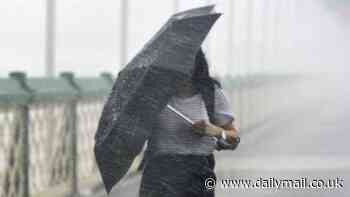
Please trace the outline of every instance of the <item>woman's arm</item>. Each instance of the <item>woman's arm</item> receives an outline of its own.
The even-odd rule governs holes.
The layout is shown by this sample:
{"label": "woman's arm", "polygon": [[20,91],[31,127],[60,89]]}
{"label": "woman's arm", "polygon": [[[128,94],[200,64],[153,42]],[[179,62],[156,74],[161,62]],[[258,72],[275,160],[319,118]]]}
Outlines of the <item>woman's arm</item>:
{"label": "woman's arm", "polygon": [[235,139],[238,135],[238,130],[236,126],[234,125],[233,121],[231,121],[228,123],[220,127],[213,124],[207,122],[203,120],[199,121],[198,121],[193,124],[193,128],[194,132],[204,135],[219,137],[221,137],[223,130],[226,132],[227,140],[227,142],[232,143],[236,142],[235,141]]}

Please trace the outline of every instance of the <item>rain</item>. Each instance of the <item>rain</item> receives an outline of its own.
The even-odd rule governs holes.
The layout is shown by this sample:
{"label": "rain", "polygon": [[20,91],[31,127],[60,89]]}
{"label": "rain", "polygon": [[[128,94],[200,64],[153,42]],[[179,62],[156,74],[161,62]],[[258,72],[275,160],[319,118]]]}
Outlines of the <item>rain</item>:
{"label": "rain", "polygon": [[[0,126],[0,168],[0,197],[16,196],[25,197],[54,193],[59,185],[65,185],[69,195],[92,196],[139,196],[140,188],[155,189],[152,184],[168,185],[170,178],[153,172],[157,170],[147,166],[152,135],[156,118],[166,107],[176,93],[177,86],[193,74],[196,54],[201,46],[208,62],[210,74],[220,82],[234,118],[234,125],[238,130],[239,141],[232,149],[214,150],[216,179],[194,179],[197,184],[209,191],[215,190],[215,196],[332,196],[336,197],[349,196],[350,164],[349,125],[348,120],[350,108],[349,68],[350,32],[350,3],[345,0],[310,0],[306,1],[290,0],[155,0],[151,2],[133,0],[113,1],[52,0],[32,2],[15,0],[0,3]],[[168,21],[175,13],[215,4],[215,9],[205,14],[211,17],[185,25],[174,21],[194,17],[186,15]],[[205,161],[185,159],[181,164],[183,171],[173,172],[185,176],[201,168],[205,174]],[[159,161],[159,169],[179,170],[172,157]],[[193,187],[180,184],[168,191],[196,191],[196,183]],[[29,136],[18,134],[16,130],[23,127],[22,121],[28,123]],[[62,73],[74,73],[74,77],[61,85]],[[64,100],[55,100],[61,88],[72,92],[63,96]],[[60,157],[52,158],[41,143],[49,150],[58,150]],[[28,140],[29,154],[19,144],[23,138]],[[46,168],[35,164],[35,159],[45,161],[50,161]],[[152,173],[149,182],[142,185],[143,175]],[[47,131],[51,131],[59,139],[53,144]],[[25,73],[26,82],[14,83],[23,76],[13,71]],[[180,111],[170,113],[169,108],[167,113],[177,114],[177,119],[187,115]],[[99,79],[99,73],[105,73],[110,82]],[[34,99],[26,101],[22,95],[29,93]],[[75,147],[71,143],[81,138],[82,144]],[[182,31],[166,30],[167,25]],[[99,92],[101,83],[106,90],[103,94]],[[77,159],[70,163],[71,154],[75,154]],[[42,99],[40,94],[48,95],[49,101]],[[184,137],[184,144],[194,139]],[[18,86],[21,92],[10,92]],[[86,96],[92,90],[96,91],[93,96]],[[60,163],[56,173],[55,162]],[[40,174],[38,169],[48,169]],[[169,140],[169,149],[174,145]],[[21,163],[21,158],[30,164]],[[210,144],[209,139],[202,143]],[[24,151],[17,154],[16,149]]]}

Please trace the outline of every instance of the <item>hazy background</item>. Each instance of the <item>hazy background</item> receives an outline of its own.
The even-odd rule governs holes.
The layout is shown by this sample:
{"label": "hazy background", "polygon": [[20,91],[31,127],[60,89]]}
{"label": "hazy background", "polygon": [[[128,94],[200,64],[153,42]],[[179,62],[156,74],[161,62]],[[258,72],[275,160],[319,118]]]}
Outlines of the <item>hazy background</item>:
{"label": "hazy background", "polygon": [[[232,75],[257,72],[290,72],[345,73],[350,70],[346,67],[350,61],[347,53],[349,46],[349,6],[345,1],[337,0],[254,0],[249,2],[244,0],[234,0],[230,6],[230,0],[193,0],[189,1],[181,0],[158,0],[146,1],[128,0],[127,61],[131,59],[144,44],[176,10],[183,10],[207,4],[217,4],[217,10],[224,14],[214,27],[206,42],[206,51],[212,64],[212,69],[215,74],[223,75],[228,74]],[[120,31],[121,19],[120,15],[121,1],[109,0],[58,0],[56,4],[56,74],[62,71],[72,71],[81,76],[95,76],[102,71],[109,71],[115,74],[123,66],[120,62]],[[45,74],[45,11],[46,1],[4,0],[0,4],[0,77],[6,77],[9,71],[20,70],[27,72],[29,76],[40,76]]]}
{"label": "hazy background", "polygon": [[[350,193],[348,182],[350,178],[349,118],[350,114],[349,58],[350,38],[350,0],[172,0],[154,0],[150,1],[136,0],[45,0],[37,1],[19,0],[1,0],[0,5],[0,78],[7,78],[9,72],[19,70],[26,72],[28,77],[47,75],[46,50],[47,42],[46,23],[46,2],[56,2],[56,12],[55,29],[54,77],[63,71],[73,71],[78,78],[85,76],[98,76],[103,70],[116,74],[143,46],[168,19],[175,12],[209,4],[216,4],[216,10],[223,13],[204,42],[204,48],[209,59],[212,73],[218,76],[242,76],[241,80],[234,81],[229,89],[229,97],[236,115],[236,123],[240,128],[242,141],[237,151],[218,152],[216,172],[220,178],[227,176],[256,177],[266,176],[289,177],[321,177],[328,178],[341,177],[345,179],[347,186],[331,194],[324,190],[311,193],[305,190],[283,191],[263,193],[259,190],[217,190],[221,196],[303,196],[327,196],[348,197]],[[47,178],[53,172],[56,156],[52,154],[50,140],[52,136],[50,128],[58,127],[56,123],[51,125],[51,120],[66,121],[65,106],[53,102],[48,105],[29,104],[30,118],[37,127],[29,127],[40,136],[32,139],[34,145],[32,158],[41,158],[39,162],[33,159],[35,166],[44,166],[47,171],[36,170],[37,176],[30,176],[31,184],[37,184],[39,189],[47,189]],[[102,100],[90,101],[82,97],[77,111],[81,126],[77,134],[84,136],[87,144],[81,164],[94,166],[93,141]],[[10,146],[23,147],[16,141],[17,121],[12,121],[6,107],[0,110],[0,137],[0,146],[0,150],[11,155],[15,155]],[[12,159],[2,161],[2,166],[8,166],[15,170],[0,169],[0,186],[5,180],[1,175],[8,171],[17,176],[16,168],[11,166]],[[114,196],[131,196],[124,193],[137,193],[134,182],[126,189],[122,189],[123,194]],[[66,136],[66,126],[52,131]],[[7,96],[7,85],[2,83],[6,102],[10,101]],[[57,153],[67,146],[57,142]],[[17,179],[13,179],[12,188],[17,189]],[[279,74],[302,74],[307,77],[295,77],[301,75],[277,75]],[[66,156],[62,154],[57,161],[62,162]],[[83,168],[79,168],[83,173],[90,174]],[[99,83],[91,89],[100,89]],[[126,18],[122,17],[123,10],[126,14]],[[16,161],[21,162],[21,157]]]}

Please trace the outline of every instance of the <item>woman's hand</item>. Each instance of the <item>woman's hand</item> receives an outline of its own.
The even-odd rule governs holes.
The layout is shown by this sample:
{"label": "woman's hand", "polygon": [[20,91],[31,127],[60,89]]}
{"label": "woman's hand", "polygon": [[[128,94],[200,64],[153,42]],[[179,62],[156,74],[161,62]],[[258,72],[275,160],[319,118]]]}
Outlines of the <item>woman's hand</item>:
{"label": "woman's hand", "polygon": [[225,130],[227,138],[227,142],[230,143],[234,143],[238,134],[238,129],[234,126],[232,122],[229,123],[221,127],[216,126],[203,120],[202,120],[195,122],[192,127],[194,132],[199,134],[202,135],[212,136],[217,137],[221,137],[223,129],[224,130]]}

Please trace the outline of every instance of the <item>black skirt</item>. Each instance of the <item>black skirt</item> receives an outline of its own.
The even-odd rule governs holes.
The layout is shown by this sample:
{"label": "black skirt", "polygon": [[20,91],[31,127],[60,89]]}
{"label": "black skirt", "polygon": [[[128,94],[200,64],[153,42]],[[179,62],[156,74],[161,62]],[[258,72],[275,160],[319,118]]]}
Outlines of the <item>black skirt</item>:
{"label": "black skirt", "polygon": [[141,181],[141,184],[139,192],[139,197],[214,197],[214,188],[206,188],[206,180],[211,179],[216,181],[216,176],[214,172],[215,162],[213,154],[207,156],[195,155],[171,154],[160,154],[147,159],[148,160],[145,165]]}

